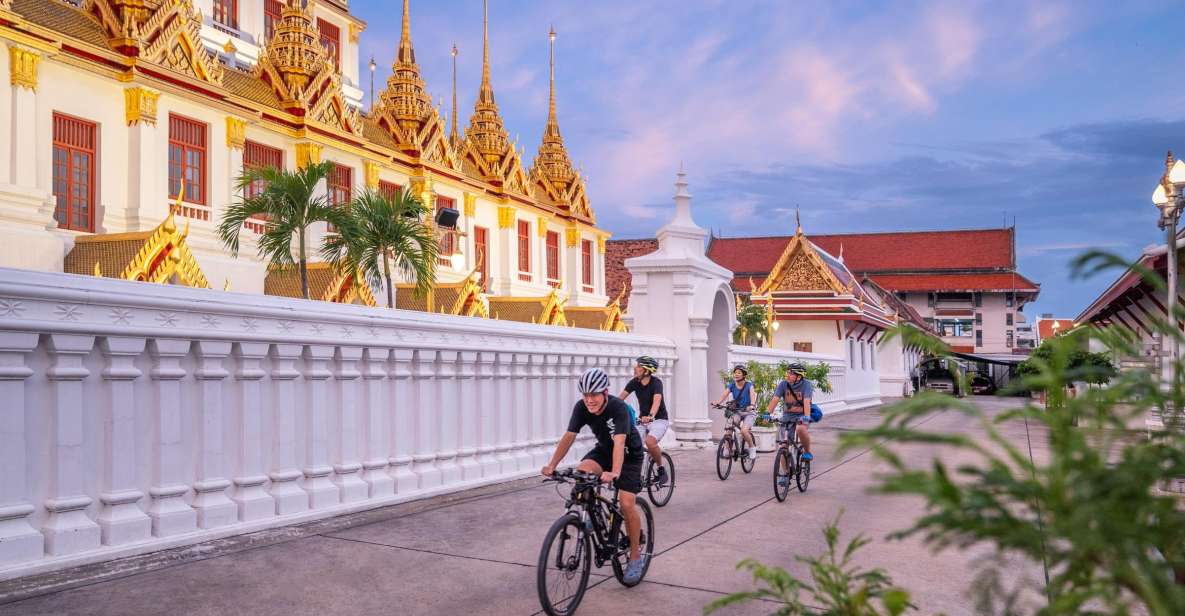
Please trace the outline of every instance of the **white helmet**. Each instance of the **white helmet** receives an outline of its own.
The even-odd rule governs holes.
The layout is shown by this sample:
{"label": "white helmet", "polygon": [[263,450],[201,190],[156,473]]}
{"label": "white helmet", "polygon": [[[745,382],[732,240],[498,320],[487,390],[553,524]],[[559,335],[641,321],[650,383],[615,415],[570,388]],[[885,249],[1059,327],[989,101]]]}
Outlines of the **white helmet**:
{"label": "white helmet", "polygon": [[591,368],[583,374],[578,383],[578,389],[582,394],[597,393],[603,393],[609,389],[609,379],[605,372],[599,368]]}

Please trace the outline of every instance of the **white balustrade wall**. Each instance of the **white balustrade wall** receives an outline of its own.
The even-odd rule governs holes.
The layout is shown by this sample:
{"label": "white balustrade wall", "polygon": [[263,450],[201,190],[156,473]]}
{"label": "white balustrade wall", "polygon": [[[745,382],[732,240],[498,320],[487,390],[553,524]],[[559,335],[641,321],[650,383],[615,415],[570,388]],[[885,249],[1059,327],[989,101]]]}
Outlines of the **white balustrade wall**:
{"label": "white balustrade wall", "polygon": [[[0,579],[335,515],[537,473],[550,456],[578,396],[575,381],[590,366],[606,368],[615,394],[630,376],[633,358],[644,353],[660,358],[663,379],[674,381],[675,345],[660,338],[352,306],[0,268]],[[590,447],[587,431],[567,461],[573,461]]]}
{"label": "white balustrade wall", "polygon": [[[729,368],[734,365],[751,361],[774,365],[784,361],[791,362],[796,361],[814,363],[824,362],[830,365],[829,378],[833,391],[825,394],[816,388],[814,402],[820,405],[825,413],[859,409],[877,405],[881,403],[877,390],[875,375],[870,379],[861,374],[854,374],[849,368],[848,359],[843,357],[732,344],[729,348]],[[723,391],[723,384],[714,389],[713,400]]]}

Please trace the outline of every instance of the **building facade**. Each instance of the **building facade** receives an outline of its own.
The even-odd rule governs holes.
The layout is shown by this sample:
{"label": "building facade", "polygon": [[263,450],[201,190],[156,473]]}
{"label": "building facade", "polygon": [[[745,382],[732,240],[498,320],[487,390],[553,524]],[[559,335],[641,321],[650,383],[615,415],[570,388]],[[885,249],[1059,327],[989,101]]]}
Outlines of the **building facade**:
{"label": "building facade", "polygon": [[[402,2],[402,29],[390,78],[366,111],[358,73],[358,46],[366,24],[350,13],[344,0],[288,4],[275,0],[0,0],[0,73],[9,76],[11,88],[0,88],[0,266],[118,276],[98,263],[66,258],[87,237],[150,232],[164,226],[177,229],[209,286],[263,294],[268,267],[256,257],[258,232],[266,221],[248,222],[238,259],[224,250],[215,233],[223,208],[241,197],[235,179],[250,165],[272,165],[294,170],[311,162],[331,161],[335,167],[322,192],[331,203],[343,204],[364,189],[389,190],[408,188],[430,206],[455,208],[461,214],[456,231],[438,229],[443,251],[438,276],[443,284],[459,284],[478,273],[483,291],[492,295],[544,297],[558,289],[567,305],[604,307],[607,303],[603,254],[608,233],[598,227],[580,175],[569,158],[558,125],[553,70],[550,114],[532,164],[509,138],[494,97],[486,29],[482,79],[467,127],[459,126],[455,97],[450,120],[426,92],[412,42],[409,2]],[[327,228],[315,224],[309,244],[315,252]]]}

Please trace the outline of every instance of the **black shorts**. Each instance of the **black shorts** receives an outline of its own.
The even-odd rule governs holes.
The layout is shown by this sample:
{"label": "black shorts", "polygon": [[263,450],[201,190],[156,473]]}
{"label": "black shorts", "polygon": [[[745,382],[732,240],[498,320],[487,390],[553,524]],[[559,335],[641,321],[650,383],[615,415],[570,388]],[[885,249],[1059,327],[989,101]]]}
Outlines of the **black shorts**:
{"label": "black shorts", "polygon": [[[620,490],[636,494],[641,491],[641,480],[643,456],[639,454],[632,456],[627,453],[624,460],[621,473],[617,481],[617,486]],[[582,460],[591,460],[597,463],[603,471],[610,471],[612,467],[612,452],[598,444],[584,456]]]}

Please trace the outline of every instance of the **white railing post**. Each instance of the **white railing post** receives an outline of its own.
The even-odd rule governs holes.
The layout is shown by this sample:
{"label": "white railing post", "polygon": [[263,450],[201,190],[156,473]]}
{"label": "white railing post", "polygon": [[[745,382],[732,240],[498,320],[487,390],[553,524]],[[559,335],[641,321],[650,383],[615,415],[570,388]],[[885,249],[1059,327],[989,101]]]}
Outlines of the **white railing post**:
{"label": "white railing post", "polygon": [[548,411],[548,399],[544,377],[546,355],[540,354],[531,354],[528,375],[528,402],[526,408],[530,414],[530,447],[529,451],[532,461],[531,468],[541,468],[549,460],[551,452],[546,450],[546,415]]}
{"label": "white railing post", "polygon": [[566,355],[547,355],[545,359],[543,379],[545,392],[543,414],[545,419],[544,432],[544,464],[549,460],[563,431],[566,426],[561,426],[560,410],[563,406],[561,399],[561,384],[564,376],[562,362]]}
{"label": "white railing post", "polygon": [[105,337],[98,342],[105,362],[101,375],[108,390],[103,398],[103,419],[105,426],[101,445],[102,477],[99,498],[102,506],[97,517],[103,545],[121,545],[151,538],[151,520],[137,505],[145,494],[138,488],[136,464],[137,450],[135,381],[144,375],[133,363],[146,349],[146,340],[141,338]]}
{"label": "white railing post", "polygon": [[413,363],[413,376],[416,392],[413,405],[408,410],[415,417],[417,442],[414,450],[413,461],[413,470],[417,475],[419,489],[432,489],[441,485],[441,473],[434,463],[436,459],[436,437],[439,404],[434,392],[434,378],[436,371],[436,351],[420,349],[415,351]]}
{"label": "white railing post", "polygon": [[34,511],[26,475],[28,468],[40,462],[37,458],[27,458],[30,449],[26,437],[26,398],[25,394],[26,380],[35,373],[27,363],[25,358],[37,348],[39,336],[35,333],[0,332],[0,399],[5,403],[0,405],[0,566],[40,558],[44,552],[44,536],[30,524],[29,517]]}
{"label": "white railing post", "polygon": [[390,350],[385,348],[369,347],[365,349],[362,374],[364,381],[364,393],[362,405],[364,416],[366,450],[363,462],[363,480],[368,484],[368,497],[373,499],[394,495],[394,479],[388,472],[388,461],[391,411],[391,406],[387,399],[388,386],[385,381],[389,376],[386,366],[390,357]]}
{"label": "white railing post", "polygon": [[461,469],[462,480],[468,482],[481,479],[481,467],[476,459],[478,448],[477,434],[480,426],[477,369],[476,364],[478,353],[469,351],[459,352],[460,364],[457,374],[460,395],[457,404],[456,413],[459,418],[461,439],[458,453]]}
{"label": "white railing post", "polygon": [[366,499],[370,488],[360,476],[362,467],[358,452],[359,439],[358,398],[357,394],[358,380],[361,375],[357,366],[363,351],[361,347],[338,347],[335,352],[334,383],[337,394],[333,431],[334,439],[332,456],[334,472],[333,480],[340,492],[340,502],[347,503]]}
{"label": "white railing post", "polygon": [[522,472],[530,470],[533,465],[533,460],[529,450],[530,444],[530,417],[532,402],[529,398],[528,377],[530,355],[523,353],[514,353],[513,358],[513,372],[512,377],[514,413],[515,413],[513,444],[513,455],[516,471]]}
{"label": "white railing post", "polygon": [[303,346],[296,344],[277,344],[272,346],[270,358],[270,377],[273,387],[272,408],[271,469],[268,474],[271,483],[269,493],[274,500],[276,515],[285,515],[309,509],[309,497],[297,481],[304,476],[300,469],[297,454],[297,421],[302,412],[302,404],[297,402],[296,380],[302,376],[296,365],[302,356]]}
{"label": "white railing post", "polygon": [[389,461],[396,494],[405,494],[416,491],[418,484],[418,478],[411,468],[412,463],[413,422],[415,407],[411,366],[414,358],[414,351],[410,349],[394,349],[391,355],[394,365],[391,375],[391,398],[388,404],[388,412],[393,413],[391,442],[392,452]]}
{"label": "white railing post", "polygon": [[94,346],[94,337],[63,334],[56,334],[49,337],[52,365],[46,374],[52,384],[52,407],[49,418],[52,431],[50,469],[51,475],[50,488],[45,506],[50,513],[43,526],[47,553],[54,556],[76,553],[99,547],[101,542],[101,528],[88,517],[86,510],[93,500],[86,492],[85,479],[88,475],[85,457],[84,422],[83,409],[88,407],[83,398],[83,381],[91,374],[83,362]]}
{"label": "white railing post", "polygon": [[438,432],[436,445],[437,465],[441,475],[441,482],[445,485],[450,485],[461,481],[461,469],[457,462],[458,448],[458,431],[459,427],[458,416],[461,411],[457,405],[458,396],[457,363],[458,351],[445,350],[438,353],[439,361],[437,365],[436,381],[437,385],[434,408],[423,417],[435,424]]}
{"label": "white railing post", "polygon": [[304,351],[303,374],[306,386],[305,412],[305,457],[302,471],[304,475],[304,489],[308,495],[310,509],[319,509],[338,504],[341,496],[337,487],[330,478],[334,468],[329,464],[328,437],[328,413],[330,406],[328,391],[328,380],[333,376],[327,365],[333,356],[334,347],[325,345],[308,345]]}
{"label": "white railing post", "polygon": [[214,528],[233,523],[237,518],[237,505],[227,497],[226,491],[232,483],[224,476],[225,450],[223,436],[225,414],[223,400],[224,381],[230,375],[223,365],[231,350],[231,342],[198,341],[194,343],[198,366],[194,376],[198,382],[197,407],[194,412],[198,420],[197,440],[198,448],[197,481],[192,485],[196,493],[192,505],[197,511],[199,528]]}
{"label": "white railing post", "polygon": [[507,475],[516,472],[517,463],[511,452],[513,445],[514,422],[517,413],[513,396],[512,375],[513,353],[496,353],[496,377],[495,381],[496,395],[491,401],[497,408],[497,444],[496,449],[500,475]]}
{"label": "white railing post", "polygon": [[232,458],[234,466],[233,477],[234,491],[231,499],[237,504],[239,521],[251,521],[274,516],[277,504],[264,488],[268,478],[263,467],[263,418],[266,404],[274,404],[274,399],[264,399],[262,381],[266,374],[262,364],[268,354],[270,344],[262,343],[235,343],[233,351],[236,362],[234,375],[237,394],[233,430],[234,454]]}
{"label": "white railing post", "polygon": [[[558,403],[556,411],[559,417],[559,428],[558,433],[561,437],[566,433],[572,409],[578,396],[576,385],[580,366],[578,356],[570,355],[561,356]],[[573,447],[560,463],[566,464],[573,463],[577,458]]]}
{"label": "white railing post", "polygon": [[477,398],[473,404],[474,419],[481,422],[478,438],[477,460],[482,477],[492,477],[499,474],[499,461],[495,454],[498,442],[497,423],[497,410],[500,404],[495,392],[495,383],[494,378],[496,353],[484,351],[477,356],[476,382]]}
{"label": "white railing post", "polygon": [[148,513],[151,519],[154,537],[167,537],[193,531],[197,526],[197,514],[183,498],[189,491],[185,469],[186,455],[183,437],[181,381],[187,374],[181,364],[182,358],[188,354],[190,342],[186,340],[168,339],[153,339],[148,347],[154,363],[150,375],[155,384],[155,408],[152,412],[153,431],[152,482],[149,493],[152,498]]}

